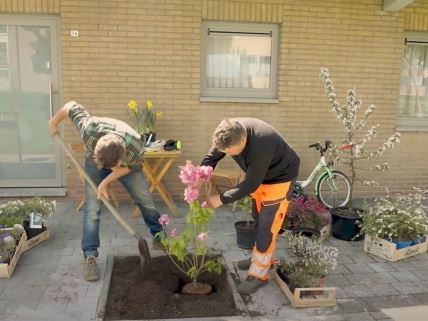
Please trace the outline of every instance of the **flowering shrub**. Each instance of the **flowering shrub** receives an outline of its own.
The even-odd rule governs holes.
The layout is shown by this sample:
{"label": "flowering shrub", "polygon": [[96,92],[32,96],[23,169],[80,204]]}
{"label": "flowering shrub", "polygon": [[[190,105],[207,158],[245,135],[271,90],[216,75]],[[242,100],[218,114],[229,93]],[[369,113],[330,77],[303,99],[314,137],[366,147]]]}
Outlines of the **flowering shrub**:
{"label": "flowering shrub", "polygon": [[22,224],[23,220],[29,219],[30,213],[38,213],[42,215],[43,219],[49,218],[55,209],[56,205],[56,201],[46,201],[45,199],[38,197],[33,198],[25,200],[18,200],[10,201],[4,204],[0,205],[0,226],[7,227],[11,227],[17,224]]}
{"label": "flowering shrub", "polygon": [[154,132],[154,129],[157,119],[163,117],[163,112],[155,112],[152,101],[147,100],[146,105],[142,107],[138,105],[136,101],[130,100],[128,103],[128,111],[134,122],[134,128],[138,133],[142,134],[146,134]]}
{"label": "flowering shrub", "polygon": [[279,268],[280,270],[288,279],[293,281],[298,287],[311,287],[315,285],[319,279],[325,278],[329,272],[336,269],[338,252],[337,248],[330,246],[321,245],[318,240],[296,235],[291,235],[289,239],[292,251],[296,258],[293,262],[286,262],[284,258],[280,259]]}
{"label": "flowering shrub", "polygon": [[300,228],[313,229],[320,231],[324,226],[329,224],[330,222],[328,211],[323,204],[316,199],[312,197],[306,199],[302,196],[298,196],[300,197],[290,199],[287,215],[284,221],[283,227],[286,229]]}
{"label": "flowering shrub", "polygon": [[[360,119],[358,119],[357,115],[361,107],[361,100],[357,98],[355,89],[348,90],[347,99],[347,104],[341,105],[336,99],[336,93],[328,69],[321,69],[320,77],[322,78],[328,99],[332,106],[337,119],[343,124],[345,131],[345,136],[342,143],[347,144],[341,148],[333,147],[332,152],[336,158],[336,162],[349,166],[351,171],[350,181],[351,179],[352,188],[357,180],[357,171],[362,170],[356,166],[357,161],[363,159],[371,159],[381,157],[387,149],[392,148],[400,141],[401,134],[396,132],[391,136],[381,145],[374,149],[369,149],[368,144],[375,138],[380,126],[379,124],[374,125],[363,134],[359,134],[376,108],[376,105],[369,105]],[[386,171],[389,167],[388,163],[384,163],[375,165],[369,168],[370,171]],[[378,185],[374,180],[361,182],[364,185]],[[351,190],[351,201],[352,197],[353,188]]]}
{"label": "flowering shrub", "polygon": [[22,225],[17,224],[12,228],[4,229],[0,229],[0,264],[3,263],[9,264],[12,257],[16,249],[16,247],[20,239],[23,232]]}
{"label": "flowering shrub", "polygon": [[376,237],[389,240],[408,241],[414,240],[423,235],[428,234],[428,218],[426,208],[422,202],[427,199],[428,190],[422,190],[418,188],[414,188],[414,192],[406,195],[399,194],[393,197],[389,196],[375,200],[375,205],[369,208],[367,212],[362,215],[361,232]]}
{"label": "flowering shrub", "polygon": [[184,194],[184,199],[189,205],[189,211],[186,218],[186,227],[180,235],[175,228],[168,233],[166,228],[169,224],[169,217],[165,214],[160,216],[159,221],[163,228],[163,233],[160,234],[161,242],[165,247],[167,253],[178,268],[190,277],[195,287],[197,287],[197,279],[200,274],[205,271],[216,273],[221,273],[222,268],[219,260],[206,259],[207,249],[207,241],[209,237],[208,225],[212,218],[214,210],[208,207],[206,202],[200,203],[198,199],[199,195],[199,186],[204,185],[206,192],[208,189],[207,183],[211,180],[213,168],[207,166],[195,166],[188,160],[185,166],[180,166],[181,171],[179,176],[182,182],[187,185]]}

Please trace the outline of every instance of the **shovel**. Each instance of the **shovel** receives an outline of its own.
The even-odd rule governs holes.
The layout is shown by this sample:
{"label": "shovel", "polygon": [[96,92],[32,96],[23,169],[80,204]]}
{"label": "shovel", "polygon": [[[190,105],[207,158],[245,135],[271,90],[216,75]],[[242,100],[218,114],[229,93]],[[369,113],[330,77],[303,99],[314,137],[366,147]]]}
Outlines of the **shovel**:
{"label": "shovel", "polygon": [[[105,197],[101,196],[101,200],[111,213],[118,222],[127,232],[138,240],[138,247],[140,256],[140,260],[142,271],[144,276],[151,271],[151,259],[147,243],[140,233],[139,233],[126,222],[121,216],[113,205]],[[66,143],[62,139],[58,134],[55,136],[59,142],[61,146],[66,152],[75,165],[80,175],[82,175],[95,192],[97,192],[97,187],[90,177],[84,170],[71,151]]]}

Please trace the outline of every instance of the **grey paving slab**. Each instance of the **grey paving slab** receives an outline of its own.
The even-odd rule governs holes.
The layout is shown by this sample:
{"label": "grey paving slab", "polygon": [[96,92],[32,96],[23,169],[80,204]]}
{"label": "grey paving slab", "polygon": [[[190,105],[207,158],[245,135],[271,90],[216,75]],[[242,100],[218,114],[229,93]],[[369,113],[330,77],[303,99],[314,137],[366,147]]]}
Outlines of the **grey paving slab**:
{"label": "grey paving slab", "polygon": [[417,282],[401,282],[399,283],[392,283],[391,285],[401,294],[409,294],[422,293],[425,291],[419,287]]}

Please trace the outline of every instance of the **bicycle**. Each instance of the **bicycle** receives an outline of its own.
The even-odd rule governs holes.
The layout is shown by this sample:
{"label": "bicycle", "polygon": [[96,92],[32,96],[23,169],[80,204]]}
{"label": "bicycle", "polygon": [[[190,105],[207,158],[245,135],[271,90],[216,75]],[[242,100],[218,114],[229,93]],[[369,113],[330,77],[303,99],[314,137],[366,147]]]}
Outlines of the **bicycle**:
{"label": "bicycle", "polygon": [[293,193],[299,195],[303,195],[303,191],[314,179],[318,175],[317,179],[314,185],[315,187],[315,193],[319,201],[323,203],[328,208],[339,207],[343,207],[347,205],[350,199],[351,191],[351,183],[348,177],[343,173],[332,168],[334,161],[329,161],[327,162],[324,155],[332,143],[332,142],[326,139],[324,148],[319,142],[309,145],[309,148],[314,148],[319,151],[321,156],[319,161],[307,179],[302,181],[296,181],[293,189]]}

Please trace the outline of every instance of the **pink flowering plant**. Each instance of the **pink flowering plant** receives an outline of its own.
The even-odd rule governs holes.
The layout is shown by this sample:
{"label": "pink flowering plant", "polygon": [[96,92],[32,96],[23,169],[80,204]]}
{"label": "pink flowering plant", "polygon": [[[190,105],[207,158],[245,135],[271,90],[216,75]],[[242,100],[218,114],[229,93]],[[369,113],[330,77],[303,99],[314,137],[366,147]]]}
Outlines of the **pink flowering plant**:
{"label": "pink flowering plant", "polygon": [[307,229],[312,229],[320,231],[324,226],[329,224],[330,222],[328,211],[323,204],[319,202],[316,198],[312,197],[306,198],[302,196],[298,196],[300,197],[294,198],[290,201],[286,217],[284,221],[283,227],[286,229],[302,228]]}
{"label": "pink flowering plant", "polygon": [[208,226],[215,211],[208,207],[205,201],[201,203],[198,199],[200,196],[200,189],[204,188],[207,196],[208,190],[208,185],[212,177],[213,168],[208,166],[194,166],[191,161],[187,161],[185,166],[180,166],[180,179],[187,186],[184,192],[184,199],[189,205],[189,211],[186,218],[186,227],[180,235],[175,228],[168,233],[167,228],[169,221],[169,217],[165,214],[160,217],[159,221],[163,228],[163,233],[160,234],[161,242],[165,246],[167,254],[181,271],[189,276],[192,281],[195,288],[198,286],[197,278],[202,273],[206,271],[213,273],[221,273],[222,267],[218,260],[207,259],[206,255],[208,248],[207,243],[209,236]]}

